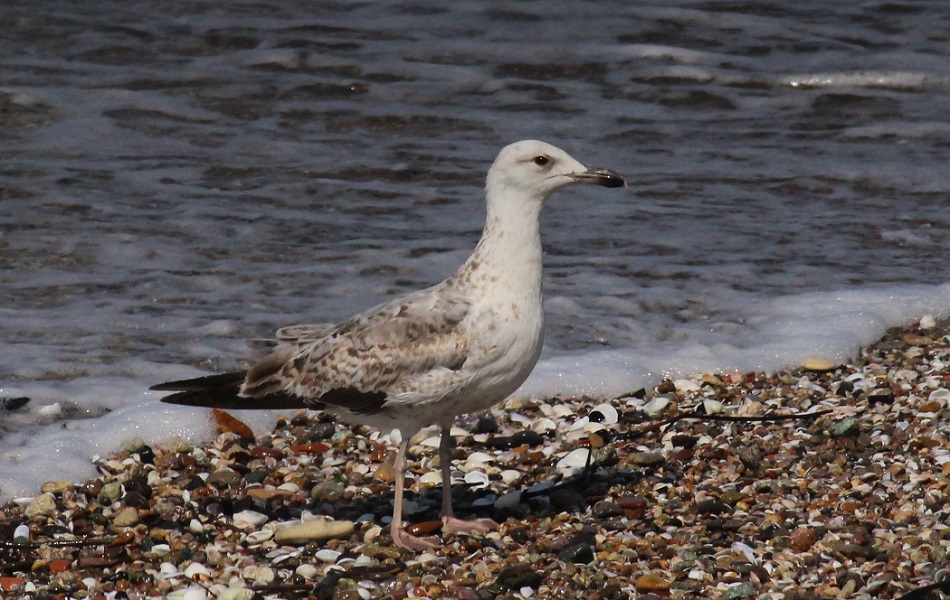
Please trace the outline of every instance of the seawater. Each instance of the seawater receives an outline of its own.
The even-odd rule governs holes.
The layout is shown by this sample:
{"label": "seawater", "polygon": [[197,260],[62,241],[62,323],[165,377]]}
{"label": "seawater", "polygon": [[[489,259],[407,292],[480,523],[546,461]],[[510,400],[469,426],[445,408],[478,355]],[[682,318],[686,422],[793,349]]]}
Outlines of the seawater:
{"label": "seawater", "polygon": [[[397,294],[429,285],[450,274],[472,249],[482,228],[484,173],[500,146],[524,137],[550,141],[587,163],[618,170],[630,180],[630,191],[574,188],[551,197],[543,219],[547,340],[541,363],[520,394],[619,394],[676,374],[733,369],[778,369],[813,353],[843,360],[891,326],[950,313],[950,117],[950,12],[943,2],[798,3],[706,2],[528,2],[506,7],[482,2],[422,3],[136,2],[95,1],[5,5],[0,24],[0,397],[30,396],[26,409],[0,415],[0,496],[30,495],[44,479],[80,480],[92,475],[91,456],[110,453],[135,436],[156,444],[176,434],[193,441],[212,435],[203,412],[163,406],[146,387],[156,382],[248,365],[254,341],[294,322],[331,322]],[[257,427],[268,427],[274,415],[245,415]]]}

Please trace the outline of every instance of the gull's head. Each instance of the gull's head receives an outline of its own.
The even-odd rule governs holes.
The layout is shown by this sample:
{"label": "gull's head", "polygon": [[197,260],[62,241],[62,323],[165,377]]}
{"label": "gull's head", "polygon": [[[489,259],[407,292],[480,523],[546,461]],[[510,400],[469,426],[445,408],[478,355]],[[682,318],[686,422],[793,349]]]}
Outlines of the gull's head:
{"label": "gull's head", "polygon": [[488,173],[487,186],[490,191],[512,191],[543,200],[556,190],[575,183],[583,183],[600,185],[606,187],[625,187],[626,183],[620,175],[612,171],[584,165],[559,148],[544,142],[533,140],[523,140],[504,147],[497,156]]}

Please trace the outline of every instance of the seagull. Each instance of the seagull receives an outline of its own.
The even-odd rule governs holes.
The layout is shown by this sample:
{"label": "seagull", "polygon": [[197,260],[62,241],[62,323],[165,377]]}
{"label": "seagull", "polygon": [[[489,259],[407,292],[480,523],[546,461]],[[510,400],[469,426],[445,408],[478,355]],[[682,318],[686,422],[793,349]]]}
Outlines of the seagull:
{"label": "seagull", "polygon": [[458,415],[482,411],[504,400],[526,380],[540,356],[543,341],[542,252],[539,217],[546,199],[557,190],[573,184],[594,184],[610,188],[627,187],[624,179],[613,171],[583,165],[558,147],[540,141],[524,140],[503,147],[488,171],[485,188],[487,212],[483,233],[472,254],[454,274],[436,285],[384,303],[334,325],[299,325],[278,329],[274,349],[250,369],[155,385],[152,390],[177,392],[161,399],[171,404],[232,409],[279,409],[302,408],[327,411],[349,422],[367,425],[385,431],[399,430],[401,438],[395,462],[395,495],[390,537],[398,548],[415,551],[437,547],[437,538],[416,537],[403,530],[403,499],[407,449],[410,438],[422,428],[434,424],[441,428],[440,451],[443,533],[484,533],[498,526],[489,519],[463,520],[453,517],[451,486],[451,425]]}

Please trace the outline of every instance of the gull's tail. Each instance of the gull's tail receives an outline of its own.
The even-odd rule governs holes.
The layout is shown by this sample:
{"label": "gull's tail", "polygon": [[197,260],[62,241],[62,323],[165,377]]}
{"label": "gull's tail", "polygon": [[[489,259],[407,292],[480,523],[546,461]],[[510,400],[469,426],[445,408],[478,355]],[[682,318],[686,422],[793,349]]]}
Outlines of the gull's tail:
{"label": "gull's tail", "polygon": [[301,398],[286,394],[274,393],[259,397],[245,397],[240,395],[241,386],[245,380],[247,373],[240,371],[163,383],[152,386],[151,390],[177,392],[161,398],[162,402],[181,405],[235,410],[258,409],[279,409],[312,408],[303,402]]}

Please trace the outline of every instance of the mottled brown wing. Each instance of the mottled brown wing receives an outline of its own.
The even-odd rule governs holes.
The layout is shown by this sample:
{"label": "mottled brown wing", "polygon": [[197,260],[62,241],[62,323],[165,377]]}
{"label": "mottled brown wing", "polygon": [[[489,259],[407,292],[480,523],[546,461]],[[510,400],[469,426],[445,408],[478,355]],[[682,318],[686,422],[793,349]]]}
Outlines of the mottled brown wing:
{"label": "mottled brown wing", "polygon": [[254,397],[283,393],[300,397],[306,402],[330,404],[361,414],[377,412],[385,407],[390,395],[401,393],[412,380],[437,369],[458,370],[465,361],[468,348],[467,339],[459,327],[470,307],[464,299],[447,294],[437,287],[422,291],[399,300],[393,301],[361,314],[329,330],[322,338],[301,343],[282,344],[270,355],[249,371],[240,392],[243,396]]}

